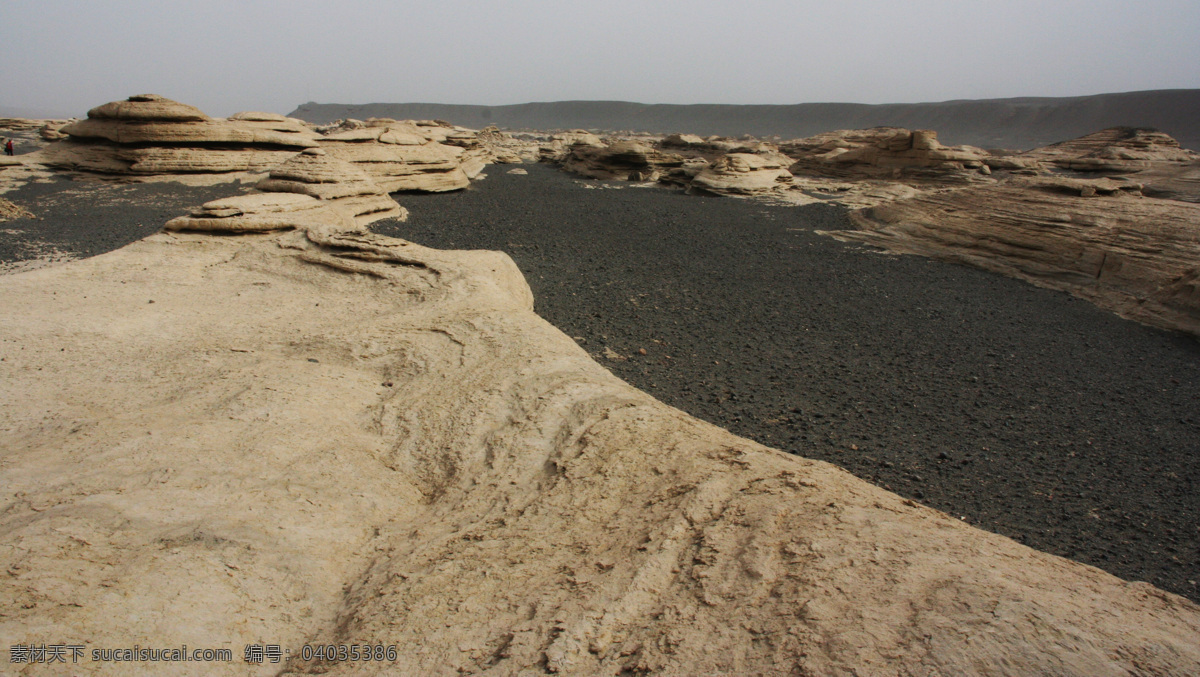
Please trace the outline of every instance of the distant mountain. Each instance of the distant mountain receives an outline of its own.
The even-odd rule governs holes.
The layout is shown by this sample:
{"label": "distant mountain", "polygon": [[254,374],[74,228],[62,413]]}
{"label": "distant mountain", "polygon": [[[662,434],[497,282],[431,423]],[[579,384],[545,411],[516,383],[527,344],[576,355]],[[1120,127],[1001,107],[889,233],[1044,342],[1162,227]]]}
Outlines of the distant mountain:
{"label": "distant mountain", "polygon": [[1069,139],[1114,126],[1154,127],[1178,139],[1184,147],[1200,151],[1200,89],[1147,91],[1058,98],[1016,98],[905,104],[812,103],[791,105],[647,104],[613,101],[565,101],[496,106],[414,103],[378,103],[361,105],[305,103],[290,115],[319,125],[345,118],[389,117],[399,119],[443,119],[468,127],[495,125],[503,129],[561,129],[626,130],[665,133],[683,132],[704,135],[805,137],[829,130],[889,126],[937,130],[941,142],[952,145],[967,144],[988,148],[1027,149]]}
{"label": "distant mountain", "polygon": [[[62,112],[39,108],[0,106],[0,117],[9,118],[48,119],[66,119],[72,117]],[[81,115],[77,113],[73,115]]]}

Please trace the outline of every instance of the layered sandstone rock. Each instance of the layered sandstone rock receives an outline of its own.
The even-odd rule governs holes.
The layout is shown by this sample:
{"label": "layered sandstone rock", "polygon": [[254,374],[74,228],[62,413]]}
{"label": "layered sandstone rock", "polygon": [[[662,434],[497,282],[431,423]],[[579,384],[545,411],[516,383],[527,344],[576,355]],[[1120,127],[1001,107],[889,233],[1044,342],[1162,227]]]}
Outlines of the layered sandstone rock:
{"label": "layered sandstone rock", "polygon": [[209,201],[185,216],[174,218],[165,224],[166,231],[208,231],[230,233],[246,233],[329,227],[341,230],[352,230],[358,227],[353,215],[329,202],[309,195],[293,193],[255,193]]}
{"label": "layered sandstone rock", "polygon": [[1136,172],[1168,164],[1190,164],[1200,160],[1200,154],[1183,149],[1176,140],[1168,135],[1153,129],[1118,127],[1102,130],[1098,132],[1023,153],[1020,157],[1037,161],[1064,169],[1087,172],[1120,173]]}
{"label": "layered sandstone rock", "polygon": [[[281,234],[230,238],[183,232],[159,234],[103,256],[0,279],[0,345],[18,346],[0,364],[0,451],[7,508],[0,516],[0,643],[7,647],[56,637],[94,647],[233,647],[235,662],[205,664],[206,675],[246,675],[240,652],[248,644],[276,643],[294,659],[262,669],[273,674],[433,674],[1100,675],[1200,674],[1200,607],[1182,598],[1026,547],[865,483],[831,465],[777,452],[697,420],[620,382],[569,338],[533,314],[533,297],[512,260],[495,252],[443,252],[354,230],[313,227]],[[302,645],[396,646],[384,661],[303,661]],[[195,663],[155,663],[155,675],[195,674]],[[96,662],[88,674],[127,675],[132,664]]]}
{"label": "layered sandstone rock", "polygon": [[413,123],[384,120],[375,120],[363,127],[331,134],[321,140],[322,147],[331,155],[351,163],[363,170],[386,192],[408,191],[441,192],[462,189],[469,185],[470,179],[463,167],[461,159],[465,148],[443,144],[432,138],[427,129]]}
{"label": "layered sandstone rock", "polygon": [[539,152],[539,159],[546,162],[557,163],[564,161],[573,148],[579,146],[598,148],[603,148],[608,145],[599,137],[585,130],[571,130],[571,131],[552,135],[549,141],[540,145]]}
{"label": "layered sandstone rock", "polygon": [[704,169],[696,174],[691,183],[692,188],[719,195],[730,195],[747,196],[762,195],[788,189],[793,179],[792,175],[787,169],[787,158],[745,153],[731,153],[721,157]]}
{"label": "layered sandstone rock", "polygon": [[987,173],[985,162],[989,153],[980,149],[965,146],[945,147],[938,142],[936,132],[929,130],[912,131],[900,128],[881,127],[867,130],[840,130],[780,144],[781,151],[796,161],[790,168],[795,175],[830,176],[844,178],[903,178],[943,180],[978,176],[980,169]]}
{"label": "layered sandstone rock", "polygon": [[1200,299],[1196,281],[1200,258],[1200,204],[1177,200],[1142,197],[1143,185],[1131,180],[1052,178],[1032,179],[1015,178],[987,185],[948,191],[930,191],[853,214],[861,230],[836,232],[837,237],[880,245],[893,250],[966,263],[1079,295],[1121,315],[1156,326],[1184,331],[1200,336]]}
{"label": "layered sandstone rock", "polygon": [[656,181],[672,169],[682,167],[685,158],[677,154],[665,153],[647,144],[631,140],[619,140],[610,145],[596,146],[585,143],[579,143],[569,146],[561,164],[563,169],[589,178],[643,181]]}
{"label": "layered sandstone rock", "polygon": [[325,201],[351,214],[360,226],[385,218],[407,219],[408,212],[378,186],[366,172],[347,162],[331,156],[321,149],[313,148],[304,151],[272,169],[267,177],[254,186],[260,191],[303,194]]}
{"label": "layered sandstone rock", "polygon": [[527,157],[530,161],[537,161],[537,144],[518,141],[509,133],[500,131],[496,126],[490,126],[479,131],[476,138],[481,146],[487,152],[490,162],[504,164],[519,164],[525,162]]}
{"label": "layered sandstone rock", "polygon": [[43,151],[41,160],[49,166],[104,173],[140,175],[245,172],[264,171],[304,149],[317,146],[317,135],[299,121],[272,114],[246,113],[223,119],[210,118],[194,107],[154,95],[140,95],[94,108],[88,112],[88,118],[60,127],[59,132],[69,138],[50,145]]}

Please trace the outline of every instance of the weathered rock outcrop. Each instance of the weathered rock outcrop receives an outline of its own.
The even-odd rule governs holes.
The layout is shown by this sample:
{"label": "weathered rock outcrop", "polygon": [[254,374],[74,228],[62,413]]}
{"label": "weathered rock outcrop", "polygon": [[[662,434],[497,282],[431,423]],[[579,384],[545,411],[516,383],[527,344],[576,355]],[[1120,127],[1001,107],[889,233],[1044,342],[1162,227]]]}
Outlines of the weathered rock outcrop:
{"label": "weathered rock outcrop", "polygon": [[603,148],[608,145],[599,137],[585,130],[572,130],[566,133],[554,134],[548,142],[541,144],[539,151],[539,159],[546,162],[559,163],[566,159],[572,148],[576,146],[585,146],[597,148]]}
{"label": "weathered rock outcrop", "polygon": [[1140,183],[1105,178],[1092,180],[1052,177],[1035,179],[1014,178],[989,185],[949,191],[930,192],[858,212],[854,216],[861,230],[835,233],[837,237],[881,245],[893,250],[967,263],[1079,295],[1121,315],[1156,326],[1184,331],[1200,336],[1200,293],[1196,279],[1200,264],[1200,204],[1142,196]]}
{"label": "weathered rock outcrop", "polygon": [[[437,138],[445,139],[448,135],[429,130],[445,130],[441,127],[423,127],[412,123],[387,120],[372,120],[362,127],[328,135],[321,140],[322,147],[333,156],[351,163],[363,170],[386,192],[408,191],[441,192],[462,189],[469,185],[470,179],[461,161],[465,148],[443,144]],[[483,168],[481,163],[474,171]]]}
{"label": "weathered rock outcrop", "polygon": [[[166,232],[97,258],[0,278],[0,345],[19,346],[0,361],[0,484],[8,506],[0,515],[0,645],[39,644],[54,636],[91,647],[170,646],[232,648],[234,663],[205,663],[206,674],[246,674],[242,647],[270,641],[292,655],[288,663],[261,666],[273,674],[522,674],[932,674],[1179,675],[1200,673],[1200,608],[1185,599],[1028,548],[867,484],[833,466],[777,452],[698,421],[618,381],[570,339],[532,313],[533,297],[510,258],[494,252],[441,252],[355,230],[347,224],[242,238]],[[303,662],[301,645],[395,645],[394,661]],[[154,663],[156,675],[195,674],[195,663]],[[132,663],[91,663],[89,674],[127,675]]]}
{"label": "weathered rock outcrop", "polygon": [[643,181],[658,181],[666,172],[684,165],[684,158],[676,154],[665,153],[647,144],[631,140],[620,140],[605,146],[596,146],[584,143],[577,143],[569,146],[561,163],[563,169],[589,178]]}
{"label": "weathered rock outcrop", "polygon": [[744,153],[731,153],[721,157],[695,175],[691,183],[692,188],[716,194],[747,196],[762,195],[788,189],[794,179],[786,167],[789,160],[785,157]]}
{"label": "weathered rock outcrop", "polygon": [[966,146],[951,148],[939,144],[935,131],[882,127],[868,130],[841,130],[779,144],[781,152],[795,160],[790,169],[794,175],[829,176],[843,178],[930,178],[943,181],[952,179],[977,176],[980,170],[988,172],[985,162],[988,152]]}
{"label": "weathered rock outcrop", "polygon": [[347,162],[331,156],[321,149],[313,148],[304,151],[272,169],[267,177],[255,185],[258,190],[268,192],[297,193],[326,201],[351,214],[360,226],[385,218],[407,219],[407,211],[380,188],[366,172]]}
{"label": "weathered rock outcrop", "polygon": [[1065,169],[1087,172],[1116,173],[1137,172],[1167,164],[1190,164],[1200,160],[1200,154],[1183,149],[1177,141],[1168,135],[1152,129],[1123,127],[1102,130],[1085,136],[1029,151],[1018,156]]}
{"label": "weathered rock outcrop", "polygon": [[329,202],[308,195],[293,193],[255,193],[209,201],[186,216],[174,218],[165,224],[166,231],[208,231],[230,233],[248,233],[328,227],[344,230],[351,230],[357,227],[353,215]]}
{"label": "weathered rock outcrop", "polygon": [[272,114],[254,113],[239,114],[227,119],[210,118],[194,107],[154,95],[139,95],[93,108],[86,119],[65,125],[58,130],[69,138],[52,144],[42,151],[41,161],[50,166],[103,173],[139,175],[244,172],[261,172],[304,149],[317,146],[317,135],[299,121]]}
{"label": "weathered rock outcrop", "polygon": [[491,126],[479,131],[476,136],[477,141],[491,163],[512,164],[524,163],[526,155],[531,161],[536,161],[537,157],[536,149],[532,144],[519,142],[509,133],[500,131],[497,127]]}

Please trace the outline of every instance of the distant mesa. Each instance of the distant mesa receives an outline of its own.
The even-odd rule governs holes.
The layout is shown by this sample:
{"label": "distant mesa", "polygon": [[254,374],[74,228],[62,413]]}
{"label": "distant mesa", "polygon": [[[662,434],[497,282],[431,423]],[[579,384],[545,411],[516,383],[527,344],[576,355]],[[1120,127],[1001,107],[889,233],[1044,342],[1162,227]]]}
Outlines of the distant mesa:
{"label": "distant mesa", "polygon": [[1200,151],[1200,88],[1112,93],[1070,97],[1030,97],[895,104],[809,103],[781,105],[679,104],[645,104],[621,101],[558,101],[495,106],[414,103],[322,104],[312,102],[301,105],[290,115],[319,125],[347,117],[444,118],[463,124],[495,125],[509,131],[586,129],[600,134],[629,129],[651,134],[682,132],[702,137],[752,134],[759,137],[802,138],[838,129],[867,129],[881,126],[937,130],[944,145],[969,145],[987,149],[1027,150],[1111,127],[1130,126],[1154,127],[1178,140],[1182,147]]}

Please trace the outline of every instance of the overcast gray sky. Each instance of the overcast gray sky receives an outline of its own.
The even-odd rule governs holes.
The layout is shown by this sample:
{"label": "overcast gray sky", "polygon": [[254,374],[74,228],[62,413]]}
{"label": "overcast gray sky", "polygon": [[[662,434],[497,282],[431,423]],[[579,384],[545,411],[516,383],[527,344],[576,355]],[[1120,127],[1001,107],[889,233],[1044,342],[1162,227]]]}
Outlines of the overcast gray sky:
{"label": "overcast gray sky", "polygon": [[912,102],[1023,96],[1065,96],[1151,89],[1200,87],[1200,3],[1196,0],[911,0],[739,0],[735,2],[654,0],[598,2],[531,0],[456,2],[256,0],[0,0],[0,106],[82,116],[90,107],[138,93],[156,93],[194,105],[217,117],[248,109],[287,113],[306,100],[327,103],[414,102],[501,104],[578,99],[674,103]]}

